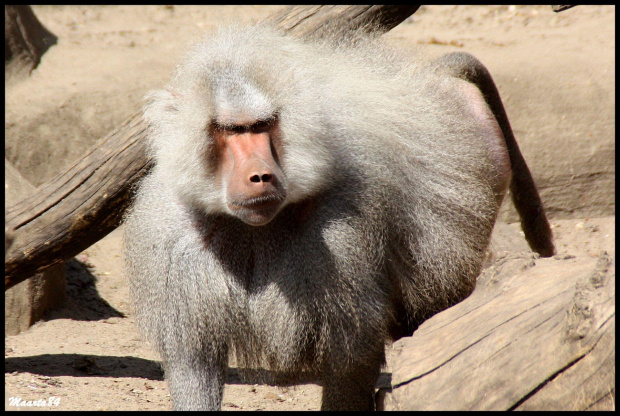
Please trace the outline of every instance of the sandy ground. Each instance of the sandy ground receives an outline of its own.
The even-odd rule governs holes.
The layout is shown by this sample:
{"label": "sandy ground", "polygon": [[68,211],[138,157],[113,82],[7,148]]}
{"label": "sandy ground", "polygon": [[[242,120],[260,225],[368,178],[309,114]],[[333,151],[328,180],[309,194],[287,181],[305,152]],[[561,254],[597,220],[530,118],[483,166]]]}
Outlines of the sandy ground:
{"label": "sandy ground", "polygon": [[[428,6],[388,34],[391,40],[403,48],[435,55],[457,50],[470,51],[486,64],[496,80],[518,140],[548,206],[559,252],[597,256],[601,250],[615,253],[615,142],[615,68],[615,8],[611,6],[582,6],[554,15],[548,6],[522,7]],[[6,156],[36,186],[65,168],[95,142],[140,108],[145,91],[162,86],[188,43],[227,19],[263,19],[278,6],[35,6],[34,11],[45,26],[59,37],[59,43],[48,51],[30,79],[6,87]],[[120,256],[121,232],[120,228],[68,264],[68,303],[20,335],[5,337],[5,384],[10,397],[50,402],[40,410],[167,410],[172,404],[156,357],[135,328]],[[242,383],[233,368],[228,380],[223,401],[223,410],[294,410],[319,409],[321,388],[315,382],[285,387]],[[498,223],[491,249],[515,251],[528,250],[516,224]],[[566,186],[550,186],[567,176]],[[514,218],[507,207],[503,220]]]}

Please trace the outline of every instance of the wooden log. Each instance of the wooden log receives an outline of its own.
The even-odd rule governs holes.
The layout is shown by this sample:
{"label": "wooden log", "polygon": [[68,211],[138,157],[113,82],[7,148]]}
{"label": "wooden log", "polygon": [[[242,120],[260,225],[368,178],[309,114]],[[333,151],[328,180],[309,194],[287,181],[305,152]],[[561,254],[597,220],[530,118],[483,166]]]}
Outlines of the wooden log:
{"label": "wooden log", "polygon": [[479,277],[476,289],[470,297],[424,322],[414,334],[395,343],[392,358],[392,391],[380,394],[384,410],[613,410],[615,397],[615,269],[613,258],[603,251],[597,258],[589,255],[566,255],[542,259],[531,253],[509,254],[499,259]]}
{"label": "wooden log", "polygon": [[329,6],[291,6],[267,19],[292,34],[299,37],[319,37],[326,33],[336,32],[343,35],[350,31],[370,29],[386,32],[398,25],[418,9],[419,5],[386,6],[380,5],[368,6],[345,6],[341,5]]}
{"label": "wooden log", "polygon": [[[66,281],[65,264],[61,264],[51,267],[27,280],[20,283],[5,291],[5,306],[4,311],[5,335],[15,335],[26,330],[40,320],[50,311],[63,305],[67,297],[66,288]],[[4,171],[5,179],[5,197],[7,204],[14,202],[35,191],[35,187],[22,177],[6,158]],[[5,233],[5,247],[10,247],[11,242],[6,240],[8,236]]]}
{"label": "wooden log", "polygon": [[552,10],[557,13],[571,8],[577,6],[575,5],[552,5]]}
{"label": "wooden log", "polygon": [[137,113],[97,144],[80,160],[63,173],[37,188],[35,192],[9,208],[5,214],[6,226],[13,236],[13,243],[5,257],[5,290],[52,265],[66,261],[102,238],[119,225],[124,211],[131,199],[131,189],[150,167],[150,163],[145,154],[146,123],[141,119],[141,113]]}
{"label": "wooden log", "polygon": [[36,17],[30,6],[24,5],[5,5],[5,81],[10,82],[20,79],[30,74],[38,65],[42,56],[48,48],[56,43],[57,37],[45,28]]}
{"label": "wooden log", "polygon": [[[5,212],[6,229],[14,236],[14,241],[5,258],[5,290],[41,271],[74,256],[105,236],[121,223],[125,210],[130,203],[134,185],[150,170],[151,164],[145,153],[146,124],[141,117],[141,113],[137,113],[99,142],[81,159],[64,172],[39,187],[34,194],[16,203]],[[289,6],[269,18],[277,25],[295,36],[316,36],[336,30],[343,33],[349,31],[372,26],[379,32],[388,31],[413,13],[419,6],[357,6]]]}

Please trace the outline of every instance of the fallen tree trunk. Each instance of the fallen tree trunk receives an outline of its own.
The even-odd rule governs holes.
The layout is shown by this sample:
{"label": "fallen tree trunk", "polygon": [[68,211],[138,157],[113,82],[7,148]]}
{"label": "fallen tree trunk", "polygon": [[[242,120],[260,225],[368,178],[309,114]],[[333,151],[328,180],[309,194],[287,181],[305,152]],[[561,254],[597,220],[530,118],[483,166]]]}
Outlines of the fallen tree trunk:
{"label": "fallen tree trunk", "polygon": [[615,405],[615,267],[608,253],[601,253],[598,258],[587,255],[576,256],[566,255],[541,260],[531,253],[506,255],[481,274],[474,293],[462,302],[425,321],[414,334],[395,343],[391,359],[392,372],[391,389],[383,389],[378,396],[380,405],[386,410],[613,410]]}
{"label": "fallen tree trunk", "polygon": [[552,10],[557,13],[571,8],[576,6],[574,5],[552,5]]}
{"label": "fallen tree trunk", "polygon": [[[15,238],[5,258],[5,290],[41,271],[74,256],[105,236],[121,223],[123,215],[131,200],[133,186],[150,170],[151,164],[145,153],[146,123],[142,120],[141,113],[137,113],[93,147],[85,156],[66,171],[39,187],[33,194],[11,206],[5,213],[6,228]],[[269,19],[295,36],[317,36],[334,31],[344,34],[348,31],[372,27],[376,30],[385,32],[391,29],[415,12],[419,6],[289,6]]]}
{"label": "fallen tree trunk", "polygon": [[30,6],[24,5],[5,5],[5,82],[11,82],[23,78],[31,73],[38,65],[42,56],[48,48],[55,44],[57,40],[56,36],[45,28],[36,17]]}

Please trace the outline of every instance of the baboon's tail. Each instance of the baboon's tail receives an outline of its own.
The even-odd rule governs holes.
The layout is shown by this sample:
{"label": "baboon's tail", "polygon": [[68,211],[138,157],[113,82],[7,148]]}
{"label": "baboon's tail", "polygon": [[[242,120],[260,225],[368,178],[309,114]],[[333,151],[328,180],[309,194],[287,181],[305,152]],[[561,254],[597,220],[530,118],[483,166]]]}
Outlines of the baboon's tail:
{"label": "baboon's tail", "polygon": [[510,189],[515,206],[521,220],[521,225],[527,241],[532,249],[544,257],[549,257],[555,254],[551,228],[545,213],[542,202],[528,167],[521,153],[513,133],[498,91],[490,74],[486,67],[474,57],[466,53],[457,52],[445,55],[436,61],[438,68],[446,71],[456,77],[463,79],[476,85],[482,93],[491,110],[495,116],[504,136],[511,164],[512,174]]}

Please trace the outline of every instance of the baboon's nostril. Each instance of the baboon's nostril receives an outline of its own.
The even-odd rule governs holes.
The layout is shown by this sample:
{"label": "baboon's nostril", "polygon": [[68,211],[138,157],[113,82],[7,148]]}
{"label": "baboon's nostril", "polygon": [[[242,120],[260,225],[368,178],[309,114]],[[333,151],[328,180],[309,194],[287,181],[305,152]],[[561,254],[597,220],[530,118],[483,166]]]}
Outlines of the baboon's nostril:
{"label": "baboon's nostril", "polygon": [[273,175],[268,173],[264,173],[266,174],[258,175],[260,174],[255,174],[250,177],[250,182],[255,183],[265,182],[266,183],[271,182],[273,178]]}

